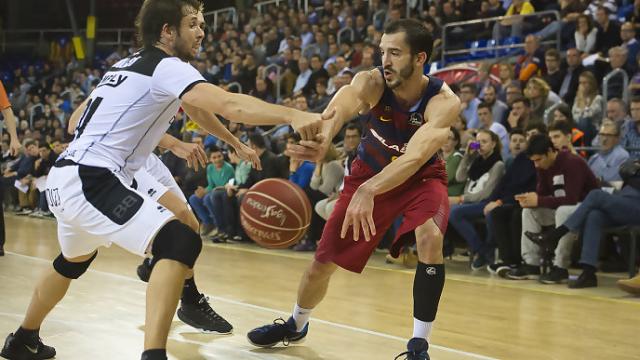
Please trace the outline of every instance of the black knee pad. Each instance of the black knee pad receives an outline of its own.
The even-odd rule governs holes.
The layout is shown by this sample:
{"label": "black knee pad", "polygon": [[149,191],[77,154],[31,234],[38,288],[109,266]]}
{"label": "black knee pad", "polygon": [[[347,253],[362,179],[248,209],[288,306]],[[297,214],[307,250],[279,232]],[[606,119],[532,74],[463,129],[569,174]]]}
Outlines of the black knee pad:
{"label": "black knee pad", "polygon": [[199,235],[189,227],[177,220],[172,220],[165,225],[158,233],[154,239],[151,251],[154,257],[153,263],[156,263],[162,259],[168,259],[180,262],[192,269],[202,249],[202,241]]}
{"label": "black knee pad", "polygon": [[72,279],[77,279],[84,274],[97,255],[97,250],[92,257],[84,262],[76,263],[67,261],[61,253],[53,262],[54,269],[61,275],[67,278]]}

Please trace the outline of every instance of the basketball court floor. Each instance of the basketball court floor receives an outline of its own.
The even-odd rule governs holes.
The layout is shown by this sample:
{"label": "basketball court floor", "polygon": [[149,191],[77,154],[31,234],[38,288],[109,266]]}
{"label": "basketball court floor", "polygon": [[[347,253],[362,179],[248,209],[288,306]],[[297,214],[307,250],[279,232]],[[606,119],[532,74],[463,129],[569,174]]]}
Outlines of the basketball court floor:
{"label": "basketball court floor", "polygon": [[[235,244],[206,244],[196,267],[196,278],[201,290],[210,296],[212,307],[235,326],[234,335],[220,336],[198,333],[175,318],[167,350],[171,359],[341,359],[392,359],[403,350],[412,330],[412,270],[384,263],[384,254],[375,254],[362,275],[340,271],[334,276],[327,298],[314,312],[307,341],[300,345],[259,350],[246,341],[246,332],[252,328],[289,315],[300,276],[312,255],[287,251],[265,250],[254,246]],[[601,286],[595,289],[571,290],[564,286],[543,285],[533,282],[516,282],[490,277],[484,271],[472,275],[464,262],[447,260],[447,280],[433,334],[430,354],[433,360],[467,359],[640,359],[640,298],[634,298],[616,289],[612,283],[623,274],[599,276]],[[41,331],[41,336],[58,351],[57,359],[72,360],[139,359],[143,341],[145,286],[134,274],[140,259],[115,247],[101,250],[91,269],[79,280],[73,283],[66,298],[52,313]],[[7,234],[6,255],[0,259],[0,334],[2,338],[16,329],[26,308],[38,276],[59,252],[55,231],[55,221],[23,218],[8,214],[6,218]]]}

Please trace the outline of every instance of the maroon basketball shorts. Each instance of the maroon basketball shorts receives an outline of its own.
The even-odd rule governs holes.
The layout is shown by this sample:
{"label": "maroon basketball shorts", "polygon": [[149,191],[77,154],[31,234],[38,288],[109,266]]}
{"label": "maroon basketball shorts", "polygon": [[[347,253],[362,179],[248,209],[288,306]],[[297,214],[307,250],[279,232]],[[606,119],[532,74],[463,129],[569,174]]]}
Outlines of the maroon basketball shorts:
{"label": "maroon basketball shorts", "polygon": [[390,250],[392,256],[397,257],[403,246],[415,241],[414,229],[432,218],[444,235],[448,221],[449,209],[446,175],[443,162],[439,159],[433,164],[423,168],[404,183],[388,192],[375,197],[374,202],[373,218],[376,226],[376,234],[368,243],[361,233],[358,241],[354,241],[351,227],[344,238],[339,237],[347,208],[353,195],[360,185],[376,174],[363,160],[355,159],[352,165],[352,175],[345,177],[344,188],[326,224],[315,255],[316,260],[322,263],[332,262],[347,270],[359,273],[363,270],[370,256],[395,219],[402,216],[402,223],[397,232]]}

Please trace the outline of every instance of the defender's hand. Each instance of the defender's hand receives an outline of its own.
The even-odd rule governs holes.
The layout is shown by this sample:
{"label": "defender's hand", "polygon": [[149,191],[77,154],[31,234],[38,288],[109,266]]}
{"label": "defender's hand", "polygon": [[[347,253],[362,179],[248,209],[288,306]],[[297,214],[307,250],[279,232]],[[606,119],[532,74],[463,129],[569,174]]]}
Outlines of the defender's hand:
{"label": "defender's hand", "polygon": [[253,168],[257,170],[262,170],[260,159],[256,152],[248,146],[240,142],[234,148],[238,156],[243,160],[247,161],[251,163]]}
{"label": "defender's hand", "polygon": [[328,120],[332,118],[335,114],[335,110],[333,110],[328,112],[326,111],[321,114],[309,113],[304,113],[300,116],[294,119],[291,124],[292,128],[301,135],[301,140],[316,140],[318,136],[323,128],[323,122]]}
{"label": "defender's hand", "polygon": [[10,143],[9,153],[10,155],[15,157],[19,155],[19,153],[21,146],[20,142],[16,139],[12,139]]}
{"label": "defender's hand", "polygon": [[207,158],[206,154],[204,150],[200,145],[191,143],[179,142],[169,150],[178,157],[186,160],[188,167],[190,167],[197,171],[200,167],[205,168],[207,163]]}

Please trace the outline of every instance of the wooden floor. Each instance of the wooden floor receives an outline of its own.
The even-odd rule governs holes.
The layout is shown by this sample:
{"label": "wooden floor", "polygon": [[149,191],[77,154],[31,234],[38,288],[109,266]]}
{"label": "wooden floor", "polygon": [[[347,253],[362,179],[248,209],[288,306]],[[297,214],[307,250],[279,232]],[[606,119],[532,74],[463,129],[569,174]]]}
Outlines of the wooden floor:
{"label": "wooden floor", "polygon": [[[314,312],[307,341],[302,345],[267,350],[254,348],[246,340],[246,332],[254,327],[288,315],[295,300],[295,292],[301,273],[310,260],[310,254],[266,250],[247,245],[205,245],[195,271],[200,290],[211,296],[213,307],[234,325],[234,334],[227,336],[200,334],[175,319],[168,346],[170,358],[177,359],[391,359],[402,351],[412,330],[412,290],[413,271],[394,265],[384,264],[384,254],[375,254],[362,275],[340,271],[334,276],[327,298]],[[491,277],[484,271],[471,274],[463,262],[447,261],[447,280],[432,338],[431,359],[640,359],[640,299],[628,296],[614,287],[615,276],[599,275],[600,288],[586,290],[571,290],[564,286],[543,285],[533,282],[515,282]],[[56,347],[59,359],[138,359],[142,348],[145,284],[137,280],[134,270],[140,259],[113,246],[101,251],[89,272],[73,284],[67,296],[42,327],[41,334],[48,344]],[[59,252],[54,221],[6,216],[7,230],[6,256],[0,259],[0,337],[14,330],[19,324],[37,278]]]}

